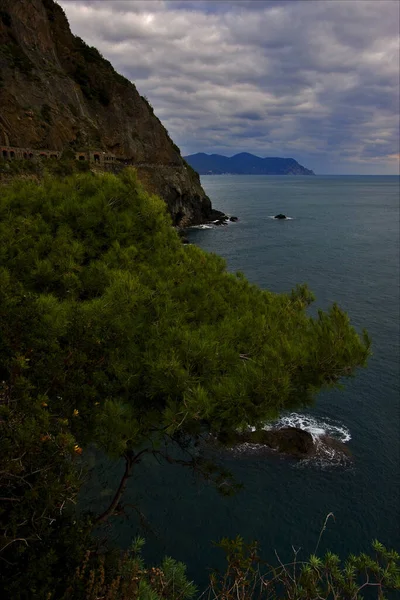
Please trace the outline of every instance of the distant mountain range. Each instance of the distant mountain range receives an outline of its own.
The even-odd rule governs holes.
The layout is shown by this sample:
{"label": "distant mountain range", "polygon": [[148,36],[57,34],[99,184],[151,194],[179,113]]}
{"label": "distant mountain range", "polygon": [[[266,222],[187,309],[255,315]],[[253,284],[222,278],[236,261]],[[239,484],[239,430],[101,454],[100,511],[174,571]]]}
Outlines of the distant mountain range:
{"label": "distant mountain range", "polygon": [[198,153],[183,157],[192,168],[200,174],[242,174],[247,175],[251,174],[256,175],[315,175],[313,171],[302,166],[295,159],[291,158],[268,157],[262,158],[249,153],[243,153],[237,154],[231,157],[215,154]]}

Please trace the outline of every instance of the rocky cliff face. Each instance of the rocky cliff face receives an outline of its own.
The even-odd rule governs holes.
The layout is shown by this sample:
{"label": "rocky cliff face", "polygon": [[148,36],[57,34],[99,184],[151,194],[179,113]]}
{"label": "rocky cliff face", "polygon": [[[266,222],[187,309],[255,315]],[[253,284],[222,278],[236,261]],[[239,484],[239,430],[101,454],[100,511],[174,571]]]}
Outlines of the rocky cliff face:
{"label": "rocky cliff face", "polygon": [[52,0],[0,0],[0,144],[28,148],[62,150],[68,147],[78,150],[96,149],[116,155],[138,165],[139,176],[148,188],[165,199],[176,224],[182,222],[199,223],[212,218],[211,204],[200,184],[199,177],[183,160],[178,149],[146,100],[140,96],[134,85],[115,71],[110,63],[103,58],[97,50],[86,45],[82,40],[71,33],[68,22],[62,8]]}

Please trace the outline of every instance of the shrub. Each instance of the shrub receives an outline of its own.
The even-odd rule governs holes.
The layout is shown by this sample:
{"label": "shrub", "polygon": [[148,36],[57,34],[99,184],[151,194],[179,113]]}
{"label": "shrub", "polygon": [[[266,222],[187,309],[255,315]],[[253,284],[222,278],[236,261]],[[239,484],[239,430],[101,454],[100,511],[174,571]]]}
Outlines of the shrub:
{"label": "shrub", "polygon": [[257,543],[246,544],[239,535],[235,540],[225,538],[219,544],[226,554],[227,562],[226,572],[220,574],[214,573],[211,577],[210,589],[202,597],[211,600],[284,600],[288,598],[295,600],[362,600],[364,593],[373,593],[378,600],[391,597],[390,592],[400,591],[400,555],[395,551],[386,549],[384,545],[375,540],[372,546],[373,552],[369,555],[362,553],[357,556],[351,554],[343,564],[338,555],[327,552],[323,558],[313,555],[306,560],[301,560],[297,550],[294,554],[293,561],[289,564],[278,563],[272,566],[265,563],[260,557]]}

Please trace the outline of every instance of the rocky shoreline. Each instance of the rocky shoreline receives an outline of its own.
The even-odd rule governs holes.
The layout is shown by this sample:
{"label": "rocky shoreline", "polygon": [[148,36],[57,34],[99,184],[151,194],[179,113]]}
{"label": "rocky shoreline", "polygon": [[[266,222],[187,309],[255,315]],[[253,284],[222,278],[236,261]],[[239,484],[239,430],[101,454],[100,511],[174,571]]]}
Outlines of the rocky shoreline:
{"label": "rocky shoreline", "polygon": [[236,216],[229,216],[222,212],[215,209],[212,209],[210,214],[208,218],[199,224],[193,224],[184,219],[179,225],[175,226],[177,231],[180,236],[183,243],[186,244],[190,243],[187,234],[188,230],[192,228],[197,228],[202,227],[209,228],[222,226],[226,226],[230,222],[236,222],[240,219]]}

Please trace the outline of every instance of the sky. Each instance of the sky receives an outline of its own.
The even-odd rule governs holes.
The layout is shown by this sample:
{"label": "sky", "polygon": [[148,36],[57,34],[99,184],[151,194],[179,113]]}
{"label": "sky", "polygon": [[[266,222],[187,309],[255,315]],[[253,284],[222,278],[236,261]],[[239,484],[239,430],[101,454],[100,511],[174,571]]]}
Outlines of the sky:
{"label": "sky", "polygon": [[220,0],[59,0],[67,15],[73,32],[98,49],[118,71],[134,82],[140,94],[146,96],[183,155],[201,152],[231,155],[241,152],[250,152],[259,156],[291,157],[320,174],[399,174],[399,17],[400,3],[396,0]]}

